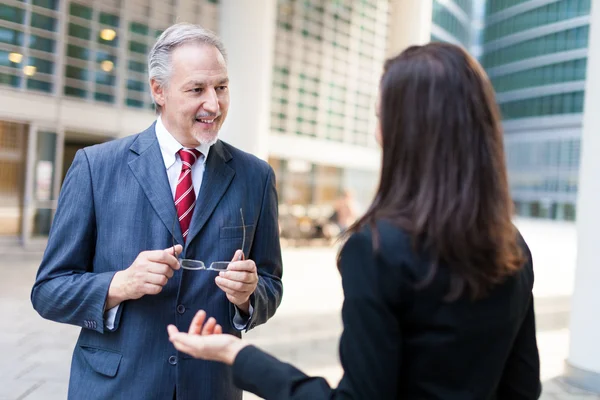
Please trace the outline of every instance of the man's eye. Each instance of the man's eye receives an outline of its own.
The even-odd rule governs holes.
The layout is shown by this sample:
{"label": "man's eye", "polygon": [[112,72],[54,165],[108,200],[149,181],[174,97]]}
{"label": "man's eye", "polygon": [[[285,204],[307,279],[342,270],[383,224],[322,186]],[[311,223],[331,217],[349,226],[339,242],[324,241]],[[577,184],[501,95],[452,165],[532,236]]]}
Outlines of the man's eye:
{"label": "man's eye", "polygon": [[217,88],[218,90],[223,91],[227,89],[227,86],[218,86]]}
{"label": "man's eye", "polygon": [[200,93],[202,90],[202,88],[195,88],[191,90],[192,92],[196,93]]}

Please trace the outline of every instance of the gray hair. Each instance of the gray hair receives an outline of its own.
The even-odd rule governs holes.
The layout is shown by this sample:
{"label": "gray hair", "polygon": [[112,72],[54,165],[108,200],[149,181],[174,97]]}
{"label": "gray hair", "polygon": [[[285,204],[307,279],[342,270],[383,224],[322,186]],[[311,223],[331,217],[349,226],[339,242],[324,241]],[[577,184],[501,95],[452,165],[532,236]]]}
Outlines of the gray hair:
{"label": "gray hair", "polygon": [[[149,80],[154,79],[160,86],[165,87],[168,83],[171,71],[171,54],[176,48],[189,43],[203,43],[216,47],[227,62],[227,57],[224,46],[222,42],[215,33],[198,25],[187,23],[177,23],[166,29],[159,37],[149,53],[148,58],[148,66]],[[161,106],[155,103],[157,113],[160,114],[161,110]]]}

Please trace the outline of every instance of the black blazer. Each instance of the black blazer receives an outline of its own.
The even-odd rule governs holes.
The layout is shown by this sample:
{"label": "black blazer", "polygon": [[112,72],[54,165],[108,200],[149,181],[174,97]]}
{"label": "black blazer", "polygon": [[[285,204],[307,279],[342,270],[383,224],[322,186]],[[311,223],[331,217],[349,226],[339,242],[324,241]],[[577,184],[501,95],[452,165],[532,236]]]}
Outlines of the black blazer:
{"label": "black blazer", "polygon": [[417,290],[414,285],[426,276],[429,266],[426,257],[413,253],[408,234],[384,221],[378,224],[380,246],[377,252],[373,252],[372,235],[369,228],[352,235],[344,246],[341,255],[341,274],[345,297],[342,312],[344,330],[340,342],[340,358],[345,373],[337,389],[331,389],[323,378],[309,377],[290,365],[281,362],[253,346],[246,347],[236,357],[233,368],[235,384],[266,399],[353,399],[376,400],[384,399],[503,400],[538,399],[541,389],[532,290],[534,279],[530,252],[524,240],[519,236],[527,261],[521,271],[493,289],[485,299],[474,302],[466,296],[450,303],[442,300],[448,292],[450,276],[447,268],[441,266],[432,283],[424,289]]}

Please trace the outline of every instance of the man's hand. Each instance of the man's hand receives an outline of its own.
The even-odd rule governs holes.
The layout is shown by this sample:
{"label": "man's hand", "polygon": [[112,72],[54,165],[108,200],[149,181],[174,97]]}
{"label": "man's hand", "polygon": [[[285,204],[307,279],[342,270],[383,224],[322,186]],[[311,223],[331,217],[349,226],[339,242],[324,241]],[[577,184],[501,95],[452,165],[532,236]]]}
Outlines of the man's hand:
{"label": "man's hand", "polygon": [[139,254],[131,266],[126,269],[115,274],[109,288],[107,301],[105,307],[105,311],[112,308],[124,301],[132,299],[137,299],[145,295],[154,295],[160,293],[163,287],[174,274],[174,270],[178,270],[180,267],[177,256],[183,249],[181,245],[177,245],[164,250],[143,251]]}
{"label": "man's hand", "polygon": [[229,265],[227,271],[220,272],[218,277],[214,278],[217,286],[226,293],[228,300],[239,308],[243,312],[248,314],[250,304],[249,300],[250,296],[256,289],[258,281],[257,269],[253,260],[243,260],[243,254],[241,250],[237,250],[232,261]]}

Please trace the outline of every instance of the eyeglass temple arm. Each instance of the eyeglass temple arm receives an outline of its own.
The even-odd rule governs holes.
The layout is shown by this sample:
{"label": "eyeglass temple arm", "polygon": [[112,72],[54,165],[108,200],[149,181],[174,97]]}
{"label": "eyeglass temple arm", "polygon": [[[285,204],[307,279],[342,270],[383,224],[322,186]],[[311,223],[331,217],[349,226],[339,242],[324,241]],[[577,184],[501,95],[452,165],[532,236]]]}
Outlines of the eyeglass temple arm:
{"label": "eyeglass temple arm", "polygon": [[244,220],[243,212],[242,208],[240,208],[240,212],[242,224],[243,233],[242,248],[242,255],[241,255],[239,260],[244,260],[245,258],[244,251],[245,247],[246,231],[246,226]]}

